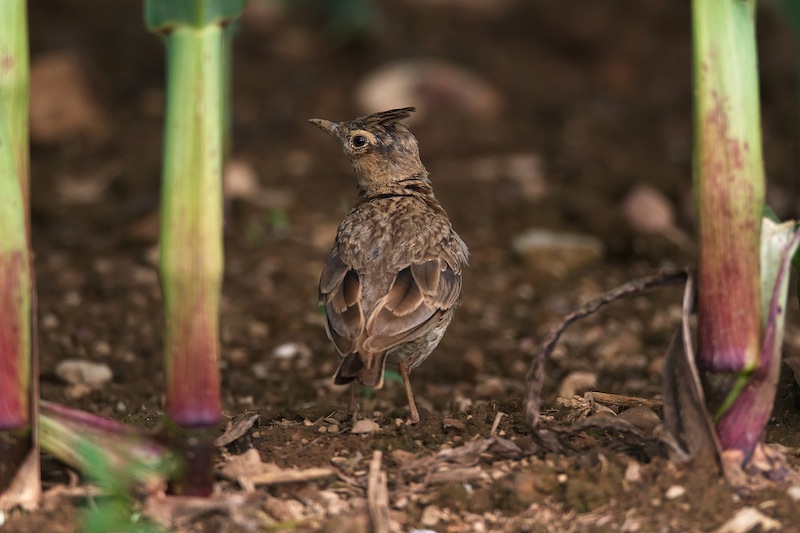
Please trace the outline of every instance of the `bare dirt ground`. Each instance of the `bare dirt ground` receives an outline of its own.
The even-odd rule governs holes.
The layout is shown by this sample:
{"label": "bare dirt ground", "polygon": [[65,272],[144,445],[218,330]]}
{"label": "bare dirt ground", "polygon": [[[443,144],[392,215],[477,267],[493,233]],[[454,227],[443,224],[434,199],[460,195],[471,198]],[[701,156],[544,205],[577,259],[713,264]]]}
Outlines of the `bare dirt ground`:
{"label": "bare dirt ground", "polygon": [[[220,466],[253,449],[263,462],[309,474],[313,468],[327,469],[307,481],[258,486],[251,492],[221,476],[218,491],[239,496],[236,505],[175,526],[179,531],[369,531],[370,464],[379,450],[387,480],[391,531],[714,531],[746,507],[759,511],[762,531],[778,525],[788,532],[800,522],[797,490],[780,484],[748,493],[734,492],[705,464],[674,464],[615,435],[587,431],[569,454],[535,454],[521,408],[525,374],[538,341],[560,316],[611,287],[666,266],[692,265],[690,12],[688,2],[548,2],[455,0],[342,3],[338,12],[325,3],[252,0],[235,44],[233,148],[226,215],[226,271],[222,309],[222,381],[226,419],[258,415],[248,433],[219,451]],[[30,4],[31,57],[40,75],[33,94],[34,110],[52,100],[73,102],[32,128],[33,220],[39,295],[42,397],[137,425],[156,426],[162,404],[162,311],[155,259],[163,111],[163,46],[141,26],[141,2],[40,0]],[[349,393],[330,384],[337,361],[316,306],[317,279],[338,223],[355,198],[355,182],[343,154],[305,119],[347,120],[366,112],[365,80],[381,67],[410,60],[421,79],[409,97],[389,79],[377,82],[387,107],[420,106],[412,125],[437,194],[472,253],[462,306],[439,349],[411,376],[424,419],[417,427],[407,427],[403,385],[391,377],[382,391],[361,393],[362,412],[381,426],[377,432],[354,435],[344,413]],[[680,319],[680,289],[666,289],[613,306],[569,329],[548,367],[545,414],[555,424],[581,415],[578,403],[564,405],[555,398],[592,390],[659,400],[664,350]],[[762,1],[759,16],[766,161],[770,201],[781,218],[798,217],[797,141],[800,137],[796,46],[778,5]],[[580,267],[527,262],[511,245],[515,236],[535,228],[594,237],[603,247]],[[78,531],[87,498],[49,496],[39,511],[6,515],[3,532]],[[795,470],[800,462],[800,390],[787,368],[766,440],[781,446]],[[624,209],[626,196],[643,186],[675,214],[669,230],[648,234]],[[64,384],[54,369],[63,358],[107,364],[114,378],[100,387]],[[69,470],[45,456],[43,476],[46,490],[69,483]],[[794,301],[787,330],[786,357],[800,353],[800,329]],[[461,67],[467,74],[419,67],[427,59]],[[66,78],[48,78],[49,61],[70,71]],[[408,86],[409,72],[392,79]],[[77,118],[59,122],[71,109]]]}

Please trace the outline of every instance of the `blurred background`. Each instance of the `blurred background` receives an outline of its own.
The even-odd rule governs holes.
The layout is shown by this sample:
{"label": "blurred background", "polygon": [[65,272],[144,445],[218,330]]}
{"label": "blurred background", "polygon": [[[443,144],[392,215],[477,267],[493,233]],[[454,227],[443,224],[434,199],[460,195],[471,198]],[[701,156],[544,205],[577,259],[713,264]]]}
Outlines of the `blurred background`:
{"label": "blurred background", "polygon": [[[463,306],[437,352],[414,373],[419,407],[440,412],[462,410],[479,401],[518,401],[533,347],[559,316],[614,285],[663,267],[695,264],[691,193],[691,54],[689,2],[642,0],[635,2],[488,0],[284,0],[250,0],[234,44],[232,148],[226,171],[226,274],[223,303],[223,383],[226,413],[253,408],[271,413],[290,412],[318,403],[346,405],[346,392],[329,384],[338,359],[325,334],[315,300],[318,276],[340,220],[356,200],[355,178],[338,146],[306,121],[314,117],[338,121],[394,107],[418,106],[411,123],[437,194],[472,253]],[[39,0],[30,3],[31,61],[32,200],[42,342],[43,396],[120,418],[154,418],[161,404],[161,306],[156,265],[165,68],[163,43],[143,27],[141,2]],[[589,388],[652,397],[659,394],[662,353],[679,319],[679,289],[619,305],[571,330],[554,356],[548,385],[563,396]],[[771,207],[783,218],[800,217],[798,69],[797,42],[781,2],[761,1],[758,16],[765,155]],[[67,358],[108,367],[112,377],[99,383],[65,382],[56,367]],[[402,387],[390,379],[387,390],[365,400],[376,410],[403,408]],[[790,324],[786,350],[798,354],[800,331]]]}

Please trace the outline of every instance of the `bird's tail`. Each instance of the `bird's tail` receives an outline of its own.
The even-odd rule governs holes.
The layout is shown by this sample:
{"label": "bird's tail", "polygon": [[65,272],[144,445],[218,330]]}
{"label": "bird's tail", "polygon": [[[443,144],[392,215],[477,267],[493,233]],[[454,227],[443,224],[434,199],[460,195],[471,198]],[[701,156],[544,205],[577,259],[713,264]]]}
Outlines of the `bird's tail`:
{"label": "bird's tail", "polygon": [[361,385],[378,389],[383,386],[384,369],[386,362],[386,352],[378,353],[353,353],[349,354],[343,359],[338,368],[334,377],[334,384],[341,385],[349,383],[357,379]]}

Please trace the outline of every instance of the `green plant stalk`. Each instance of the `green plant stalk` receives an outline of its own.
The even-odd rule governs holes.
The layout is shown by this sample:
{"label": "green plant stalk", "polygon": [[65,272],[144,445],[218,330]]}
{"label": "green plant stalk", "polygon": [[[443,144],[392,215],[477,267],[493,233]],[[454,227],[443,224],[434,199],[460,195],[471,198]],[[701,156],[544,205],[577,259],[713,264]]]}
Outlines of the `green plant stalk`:
{"label": "green plant stalk", "polygon": [[166,430],[170,445],[185,462],[183,471],[170,487],[174,494],[209,495],[212,490],[213,431],[221,416],[219,369],[219,304],[223,267],[221,171],[224,151],[223,133],[226,50],[225,23],[240,14],[244,4],[243,0],[147,0],[146,18],[149,29],[165,35],[168,60],[167,105],[161,214],[160,255],[161,282],[165,308]]}
{"label": "green plant stalk", "polygon": [[[731,405],[759,364],[761,341],[761,311],[759,245],[764,198],[764,174],[762,156],[754,14],[755,2],[751,0],[693,0],[695,107],[694,193],[698,220],[699,246],[698,287],[698,366],[705,374],[712,397],[723,398],[722,407]],[[736,442],[722,442],[723,447],[737,447]],[[716,419],[724,413],[724,409],[716,413]],[[717,379],[721,375],[734,379]]]}
{"label": "green plant stalk", "polygon": [[32,375],[34,371],[31,328],[32,273],[30,263],[27,197],[28,193],[29,156],[28,141],[28,60],[26,6],[25,0],[7,0],[0,3],[0,495],[9,486],[24,461],[35,447],[35,434],[32,421],[35,415],[35,407],[31,401],[35,393]]}
{"label": "green plant stalk", "polygon": [[218,318],[223,262],[221,175],[222,153],[222,101],[221,66],[222,32],[220,27],[213,26],[200,30],[193,28],[176,28],[167,38],[169,65],[167,126],[161,221],[160,269],[166,313],[166,338],[167,414],[171,421],[181,426],[200,427],[216,425],[221,415],[218,358],[219,349]]}
{"label": "green plant stalk", "polygon": [[28,220],[29,168],[29,124],[28,120],[29,100],[29,59],[27,25],[27,3],[23,0],[3,0],[0,4],[0,104],[5,108],[5,120],[8,125],[8,133],[14,156],[26,211],[26,221]]}
{"label": "green plant stalk", "polygon": [[218,311],[223,266],[221,174],[221,87],[219,81],[221,31],[217,26],[202,30],[178,28],[168,38],[169,68],[167,129],[161,226],[160,269],[166,310],[167,410],[173,421],[192,427],[217,424],[220,416],[218,361]]}

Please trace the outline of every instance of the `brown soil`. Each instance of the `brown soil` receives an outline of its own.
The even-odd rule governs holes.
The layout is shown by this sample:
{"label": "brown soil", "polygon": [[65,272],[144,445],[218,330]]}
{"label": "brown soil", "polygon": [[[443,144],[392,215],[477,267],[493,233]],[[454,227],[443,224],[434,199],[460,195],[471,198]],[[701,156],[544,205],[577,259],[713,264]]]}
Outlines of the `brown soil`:
{"label": "brown soil", "polygon": [[[336,478],[258,488],[243,512],[203,516],[180,531],[366,531],[366,479],[374,450],[383,451],[392,520],[397,531],[710,531],[749,505],[789,529],[800,521],[800,507],[781,485],[743,494],[734,492],[704,465],[675,465],[601,433],[586,432],[572,454],[520,456],[532,443],[520,406],[525,376],[535,344],[560,316],[608,288],[666,266],[694,264],[694,252],[661,235],[638,234],[619,209],[624,195],[636,185],[651,185],[676,208],[678,228],[691,235],[691,83],[689,2],[543,2],[403,1],[378,3],[365,31],[330,24],[320,1],[289,9],[281,2],[253,0],[235,45],[233,158],[253,168],[263,189],[282,204],[233,199],[226,206],[226,271],[222,309],[222,380],[225,417],[258,412],[256,427],[218,453],[221,462],[252,447],[280,467],[336,469]],[[155,263],[162,121],[164,47],[141,27],[141,2],[41,0],[30,4],[31,59],[62,49],[76,54],[107,125],[32,145],[33,232],[39,295],[42,397],[137,425],[152,426],[159,420],[163,393],[161,300]],[[316,306],[316,281],[339,219],[355,199],[354,177],[336,145],[305,121],[313,116],[342,121],[362,114],[355,96],[362,77],[392,60],[435,58],[457,63],[494,86],[502,102],[499,110],[476,116],[445,92],[425,95],[432,103],[412,125],[438,195],[473,254],[465,279],[464,302],[439,349],[412,376],[423,420],[417,427],[406,427],[403,385],[390,378],[384,389],[361,397],[362,411],[381,425],[380,432],[354,436],[342,414],[349,394],[329,383],[337,361]],[[680,289],[666,289],[613,306],[569,329],[548,367],[547,408],[554,406],[559,384],[573,371],[597,374],[594,390],[659,399],[663,353],[680,317]],[[772,201],[781,218],[800,217],[796,165],[798,60],[791,30],[776,5],[764,3],[759,11],[766,164]],[[594,235],[606,245],[603,259],[560,280],[543,279],[514,255],[510,240],[530,227]],[[50,497],[38,512],[16,511],[7,516],[3,531],[77,531],[85,498]],[[795,469],[800,461],[800,418],[797,383],[786,375],[766,440],[781,445]],[[114,371],[113,381],[97,391],[67,386],[54,375],[56,364],[65,357],[104,362]],[[540,162],[541,191],[533,195],[504,162],[519,155]],[[68,469],[45,456],[43,476],[46,489],[66,483]],[[800,336],[795,301],[787,331],[786,355],[798,355]],[[102,184],[88,201],[64,192],[74,182]],[[495,441],[486,441],[498,411],[504,413]],[[220,492],[239,493],[236,484],[220,479]],[[276,348],[293,342],[289,357],[276,357]],[[548,411],[558,419],[570,409]]]}

